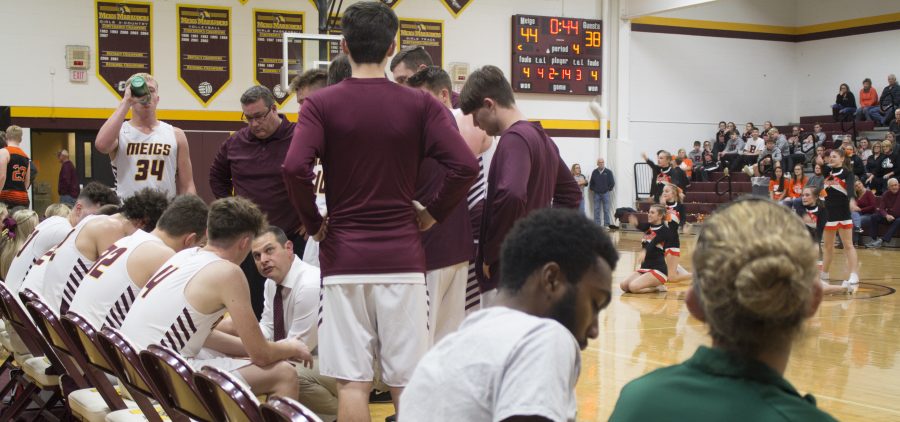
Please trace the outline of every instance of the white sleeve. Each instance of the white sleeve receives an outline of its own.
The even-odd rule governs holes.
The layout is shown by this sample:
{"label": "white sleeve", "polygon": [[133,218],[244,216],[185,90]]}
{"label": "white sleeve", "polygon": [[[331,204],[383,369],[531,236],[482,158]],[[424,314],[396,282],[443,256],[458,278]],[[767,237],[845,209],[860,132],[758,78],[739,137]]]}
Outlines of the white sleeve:
{"label": "white sleeve", "polygon": [[[296,290],[291,292],[294,302],[291,323],[288,332],[288,336],[292,338],[299,338],[311,350],[317,346],[317,334],[319,294],[318,282],[314,283],[307,283],[303,282]],[[307,273],[314,273],[317,280],[319,272],[311,269],[304,272]],[[312,276],[312,274],[303,274],[304,278]]]}
{"label": "white sleeve", "polygon": [[61,242],[73,228],[62,224],[54,224],[38,234],[34,240],[34,250],[36,257],[39,257]]}
{"label": "white sleeve", "polygon": [[577,408],[575,397],[575,387],[579,373],[580,361],[578,345],[569,331],[554,321],[548,321],[528,333],[510,353],[504,369],[504,375],[496,393],[493,421],[500,421],[515,416],[540,416],[553,421],[574,421]]}
{"label": "white sleeve", "polygon": [[268,341],[272,341],[274,337],[274,327],[273,316],[272,301],[274,297],[274,282],[268,279],[265,281],[264,294],[264,309],[259,324],[261,330],[264,336]]}

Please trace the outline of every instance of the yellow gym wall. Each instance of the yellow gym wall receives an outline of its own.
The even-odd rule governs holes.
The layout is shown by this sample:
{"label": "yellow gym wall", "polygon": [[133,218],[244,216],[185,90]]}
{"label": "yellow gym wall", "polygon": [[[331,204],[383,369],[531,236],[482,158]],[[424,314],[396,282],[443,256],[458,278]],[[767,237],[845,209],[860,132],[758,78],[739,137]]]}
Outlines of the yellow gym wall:
{"label": "yellow gym wall", "polygon": [[56,132],[42,132],[34,131],[32,135],[32,159],[37,166],[39,172],[33,183],[33,207],[41,216],[48,205],[59,201],[59,196],[57,188],[59,174],[61,167],[56,154],[62,149],[69,149],[71,161],[77,166],[72,148],[74,144],[74,133]]}

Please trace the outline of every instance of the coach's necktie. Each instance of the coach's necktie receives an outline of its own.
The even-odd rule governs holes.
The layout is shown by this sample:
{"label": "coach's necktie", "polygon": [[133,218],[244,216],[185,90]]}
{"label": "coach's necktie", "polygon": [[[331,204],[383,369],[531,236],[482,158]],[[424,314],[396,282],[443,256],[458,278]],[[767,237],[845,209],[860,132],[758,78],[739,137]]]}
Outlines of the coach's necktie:
{"label": "coach's necktie", "polygon": [[286,338],[284,311],[284,303],[282,295],[283,291],[283,285],[278,284],[275,291],[273,307],[274,331],[274,340],[278,341]]}

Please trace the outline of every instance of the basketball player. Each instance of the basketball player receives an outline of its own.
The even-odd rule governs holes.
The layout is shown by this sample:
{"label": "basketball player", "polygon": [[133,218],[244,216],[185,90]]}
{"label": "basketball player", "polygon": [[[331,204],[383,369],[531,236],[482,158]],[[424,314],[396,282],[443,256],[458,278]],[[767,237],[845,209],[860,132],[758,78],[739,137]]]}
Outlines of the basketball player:
{"label": "basketball player", "polygon": [[[211,366],[230,372],[248,385],[256,395],[271,394],[298,399],[298,383],[295,369],[284,359],[293,359],[309,362],[311,357],[306,347],[299,340],[287,339],[277,342],[267,342],[252,311],[247,282],[239,266],[250,251],[252,240],[267,226],[261,210],[242,197],[230,197],[214,201],[210,206],[207,225],[208,243],[202,248],[192,248],[181,251],[165,262],[160,270],[153,275],[138,295],[120,330],[141,351],[151,344],[160,344],[182,354],[194,368]],[[240,338],[236,341],[226,334],[212,330],[226,311],[230,314]],[[227,355],[236,356],[249,356],[249,360],[229,357],[197,359],[197,354],[203,346]]]}
{"label": "basketball player", "polygon": [[[204,240],[208,210],[205,203],[196,195],[183,195],[175,198],[159,219],[155,229],[149,232],[139,229],[132,234],[117,241],[100,256],[89,270],[75,292],[69,310],[83,317],[96,328],[104,326],[119,329],[138,293],[146,284],[149,279],[161,266],[177,252],[195,246]],[[82,235],[88,234],[86,229]]]}
{"label": "basketball player", "polygon": [[[318,343],[318,313],[320,294],[320,272],[318,268],[304,262],[294,254],[293,244],[282,230],[276,226],[270,226],[252,242],[251,255],[260,273],[268,277],[265,283],[265,306],[260,323],[260,328],[268,341],[277,341],[287,338],[297,339],[304,343],[310,350],[316,350]],[[337,385],[335,379],[320,375],[318,368],[318,358],[314,355],[314,367],[295,366],[300,382],[300,402],[317,414],[334,416],[337,412]],[[230,318],[225,318],[216,329],[232,335],[238,335]]]}
{"label": "basketball player", "polygon": [[25,277],[37,260],[54,246],[60,243],[72,229],[86,217],[99,213],[100,209],[105,206],[118,206],[120,202],[118,197],[113,190],[97,182],[91,182],[84,187],[71,211],[67,217],[53,216],[47,218],[39,224],[25,242],[13,259],[5,281],[11,292],[18,292]]}
{"label": "basketball player", "polygon": [[326,71],[316,68],[308,70],[297,76],[290,82],[290,90],[296,94],[296,100],[299,106],[302,107],[304,101],[311,93],[326,86],[328,76]]}
{"label": "basketball player", "polygon": [[529,122],[517,107],[510,85],[500,69],[493,66],[486,66],[472,72],[461,93],[461,106],[463,113],[472,115],[474,124],[484,130],[488,135],[500,137],[491,165],[481,227],[477,270],[481,270],[482,301],[497,293],[484,294],[496,288],[499,279],[491,276],[501,272],[500,250],[503,240],[516,221],[534,210],[552,206],[560,208],[579,208],[582,196],[581,191],[566,164],[560,157],[558,149],[539,123]]}
{"label": "basketball player", "polygon": [[827,293],[831,293],[833,289],[826,288],[829,277],[829,268],[834,256],[835,238],[839,234],[844,247],[843,252],[847,259],[847,266],[850,273],[848,279],[843,281],[841,286],[847,293],[852,294],[856,292],[859,284],[858,269],[858,257],[852,241],[852,234],[853,226],[851,218],[851,209],[856,207],[855,192],[853,188],[855,181],[855,177],[852,172],[850,158],[842,148],[835,148],[828,157],[827,168],[830,172],[826,177],[824,183],[825,196],[824,201],[828,221],[825,226],[823,236],[823,250],[822,269],[820,275],[823,287]]}
{"label": "basketball player", "polygon": [[[640,259],[641,263],[640,268],[626,279],[619,285],[623,292],[632,293],[642,293],[663,292],[667,291],[666,285],[668,273],[665,256],[665,249],[672,241],[671,231],[665,221],[667,210],[665,206],[660,204],[653,204],[648,213],[648,224],[643,238],[642,243],[644,250]],[[632,215],[629,220],[632,225],[638,226],[636,217]]]}
{"label": "basketball player", "polygon": [[[188,143],[183,131],[157,119],[156,114],[159,98],[157,81],[150,74],[140,73],[134,75],[127,81],[123,98],[116,110],[102,126],[96,138],[95,146],[99,152],[109,155],[116,180],[116,190],[119,196],[124,199],[144,188],[159,189],[171,198],[179,194],[196,193],[193,178]],[[131,95],[131,81],[139,75],[146,81],[149,92],[146,97],[136,98]],[[125,118],[130,109],[132,113],[132,119],[126,122]]]}
{"label": "basketball player", "polygon": [[19,206],[27,208],[30,204],[27,190],[31,183],[30,159],[20,146],[22,135],[22,130],[19,126],[13,125],[6,130],[7,147],[0,149],[0,185],[2,189],[0,193],[0,202],[6,204],[9,209]]}
{"label": "basketball player", "polygon": [[[400,84],[406,84],[407,79],[416,73],[426,68],[434,65],[432,58],[423,46],[409,46],[401,49],[391,60],[390,67],[394,81]],[[451,89],[449,91],[450,101],[453,109],[459,108],[459,95]]]}
{"label": "basketball player", "polygon": [[588,346],[588,340],[598,336],[598,315],[610,302],[612,273],[618,260],[618,254],[608,236],[582,213],[572,210],[543,209],[534,212],[516,224],[503,246],[502,259],[504,266],[494,306],[474,313],[467,317],[460,329],[440,342],[422,359],[401,399],[400,420],[439,422],[474,421],[575,421],[577,407],[575,387],[580,370],[580,352]]}
{"label": "basketball player", "polygon": [[[424,274],[425,260],[417,230],[425,230],[448,216],[477,176],[477,162],[466,146],[446,109],[430,95],[392,83],[384,77],[383,69],[393,48],[399,20],[391,9],[378,1],[351,4],[342,17],[342,49],[349,55],[354,77],[310,95],[304,102],[291,148],[284,162],[285,182],[306,229],[320,244],[320,260],[324,286],[322,323],[320,329],[321,374],[338,378],[339,420],[346,422],[371,420],[367,404],[374,374],[373,359],[380,359],[385,383],[391,387],[395,405],[414,368],[428,346],[427,310]],[[423,157],[432,157],[448,170],[441,191],[425,204],[413,203],[418,166]],[[323,162],[328,219],[323,219],[315,203],[314,166],[318,157]]]}
{"label": "basketball player", "polygon": [[[468,210],[467,201],[460,201],[443,222],[422,233],[422,243],[426,258],[426,284],[429,302],[429,325],[432,344],[436,343],[442,338],[456,329],[465,317],[466,287],[468,279],[468,263],[471,253],[472,238]],[[445,106],[449,112],[451,106],[449,92],[453,91],[449,75],[439,67],[429,66],[417,72],[405,81],[408,86],[419,89],[433,96]],[[425,201],[437,193],[445,176],[445,171],[435,159],[425,158],[420,166],[416,184],[416,200]]]}
{"label": "basketball player", "polygon": [[65,314],[83,278],[101,254],[121,238],[129,236],[139,229],[146,231],[154,230],[158,219],[169,204],[166,195],[158,190],[143,189],[125,200],[120,212],[112,216],[95,215],[82,219],[59,244],[55,246],[36,261],[34,266],[23,281],[22,290],[30,290],[42,297],[51,310],[58,315]]}

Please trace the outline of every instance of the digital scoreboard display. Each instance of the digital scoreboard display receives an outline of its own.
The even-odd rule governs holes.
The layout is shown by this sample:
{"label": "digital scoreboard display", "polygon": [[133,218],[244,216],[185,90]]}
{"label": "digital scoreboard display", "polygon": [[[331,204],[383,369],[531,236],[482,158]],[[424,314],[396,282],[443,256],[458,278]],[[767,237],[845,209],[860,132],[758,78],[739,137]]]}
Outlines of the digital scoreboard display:
{"label": "digital scoreboard display", "polygon": [[599,95],[601,86],[602,39],[601,35],[602,21],[584,19],[523,15],[512,15],[512,73],[511,81],[514,92],[587,95]]}

